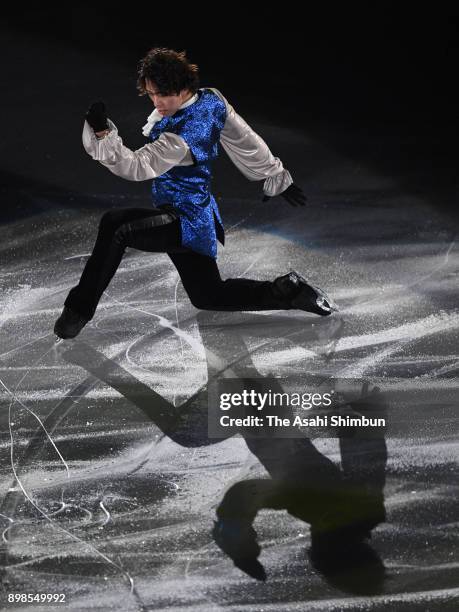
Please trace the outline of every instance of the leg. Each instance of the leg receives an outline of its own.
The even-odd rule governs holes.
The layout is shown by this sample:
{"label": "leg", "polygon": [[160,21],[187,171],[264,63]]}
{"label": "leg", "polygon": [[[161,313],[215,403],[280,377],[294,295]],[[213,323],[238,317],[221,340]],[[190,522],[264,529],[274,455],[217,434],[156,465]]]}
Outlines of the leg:
{"label": "leg", "polygon": [[169,254],[180,275],[184,287],[193,305],[197,308],[206,310],[229,311],[248,311],[299,309],[325,316],[330,315],[335,308],[331,300],[319,289],[311,285],[294,271],[271,281],[261,281],[249,279],[230,279],[222,280],[216,261],[212,258],[194,252]]}
{"label": "leg", "polygon": [[268,281],[262,281],[247,279],[232,279],[222,280],[216,261],[212,258],[193,252],[186,253],[168,253],[178,271],[183,285],[193,305],[198,309],[223,311],[266,310],[281,309],[285,307],[285,302],[274,295],[272,291],[272,283]]}
{"label": "leg", "polygon": [[128,208],[119,210],[110,210],[102,216],[96,241],[93,251],[86,264],[79,282],[76,286],[71,289],[65,301],[65,306],[85,317],[89,320],[93,317],[101,296],[117,269],[127,246],[142,250],[154,252],[165,252],[169,249],[177,248],[180,244],[180,229],[179,222],[168,213],[157,209]]}

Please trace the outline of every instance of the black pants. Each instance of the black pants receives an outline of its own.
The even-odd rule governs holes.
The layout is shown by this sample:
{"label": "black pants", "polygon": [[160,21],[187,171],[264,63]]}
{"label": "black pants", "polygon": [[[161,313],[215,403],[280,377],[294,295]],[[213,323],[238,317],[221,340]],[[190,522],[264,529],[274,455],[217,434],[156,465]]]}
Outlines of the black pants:
{"label": "black pants", "polygon": [[198,309],[232,311],[281,309],[287,307],[271,292],[272,282],[246,279],[230,279],[222,280],[216,261],[212,258],[195,252],[181,245],[181,228],[179,219],[174,213],[166,212],[163,208],[117,208],[104,213],[100,221],[98,233],[93,251],[86,264],[78,284],[71,289],[64,304],[90,319],[94,316],[99,300],[116,271],[127,247],[150,252],[167,252],[178,271],[183,285],[193,305]]}

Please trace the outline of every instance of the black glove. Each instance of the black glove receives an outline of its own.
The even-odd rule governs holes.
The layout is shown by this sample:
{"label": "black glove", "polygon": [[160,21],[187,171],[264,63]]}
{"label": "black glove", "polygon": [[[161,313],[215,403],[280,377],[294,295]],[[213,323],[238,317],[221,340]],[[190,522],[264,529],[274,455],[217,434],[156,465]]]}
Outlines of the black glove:
{"label": "black glove", "polygon": [[91,104],[85,116],[86,119],[90,126],[93,128],[94,132],[100,132],[109,128],[108,124],[105,104],[101,101],[98,101]]}
{"label": "black glove", "polygon": [[[292,183],[286,190],[278,195],[281,196],[291,205],[296,207],[298,205],[304,206],[306,203],[306,197],[301,188],[297,184]],[[272,196],[265,195],[262,199],[262,202],[265,202],[271,198]]]}

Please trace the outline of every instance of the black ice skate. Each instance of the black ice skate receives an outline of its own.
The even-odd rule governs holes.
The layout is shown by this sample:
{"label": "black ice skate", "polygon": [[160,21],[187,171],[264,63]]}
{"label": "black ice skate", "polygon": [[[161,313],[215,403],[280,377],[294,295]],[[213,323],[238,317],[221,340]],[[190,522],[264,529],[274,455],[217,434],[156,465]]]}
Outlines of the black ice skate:
{"label": "black ice skate", "polygon": [[60,339],[68,339],[76,337],[80,332],[89,320],[67,306],[64,306],[63,312],[56,321],[54,327],[54,332]]}
{"label": "black ice skate", "polygon": [[289,273],[275,279],[273,283],[275,292],[288,300],[289,304],[289,308],[299,309],[325,316],[329,315],[334,311],[338,311],[338,308],[334,301],[330,299],[323,290],[307,282],[308,281],[294,270]]}

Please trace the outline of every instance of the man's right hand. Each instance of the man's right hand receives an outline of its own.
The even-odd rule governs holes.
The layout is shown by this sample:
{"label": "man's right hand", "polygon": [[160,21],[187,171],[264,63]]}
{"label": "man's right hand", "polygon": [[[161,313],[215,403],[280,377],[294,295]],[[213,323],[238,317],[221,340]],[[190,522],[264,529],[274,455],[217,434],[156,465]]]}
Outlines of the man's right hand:
{"label": "man's right hand", "polygon": [[107,120],[106,108],[104,102],[98,101],[91,104],[85,116],[86,120],[93,129],[95,133],[99,132],[103,132],[109,128]]}

